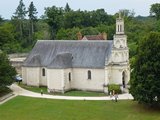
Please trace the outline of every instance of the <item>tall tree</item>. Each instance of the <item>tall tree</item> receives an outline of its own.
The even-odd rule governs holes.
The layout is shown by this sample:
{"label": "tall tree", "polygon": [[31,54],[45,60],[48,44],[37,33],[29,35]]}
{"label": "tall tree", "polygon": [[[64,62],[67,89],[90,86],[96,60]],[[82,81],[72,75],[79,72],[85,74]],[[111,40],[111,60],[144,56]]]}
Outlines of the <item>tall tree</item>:
{"label": "tall tree", "polygon": [[26,8],[23,2],[23,0],[20,0],[20,1],[15,13],[14,14],[16,15],[12,17],[17,20],[18,20],[19,26],[20,36],[22,40],[23,36],[23,22],[27,13]]}
{"label": "tall tree", "polygon": [[36,14],[38,13],[36,8],[33,3],[34,2],[31,2],[28,9],[29,23],[30,24],[29,31],[29,36],[31,37],[29,37],[32,41],[33,39],[33,35],[35,30],[34,25],[35,27],[35,22],[37,21],[37,17]]}
{"label": "tall tree", "polygon": [[160,68],[160,33],[152,32],[139,44],[138,53],[135,61],[133,73],[133,78],[131,81],[131,86],[130,91],[131,93],[138,102],[143,103],[149,105],[160,105]]}
{"label": "tall tree", "polygon": [[150,9],[150,13],[151,15],[156,17],[157,21],[158,20],[160,19],[160,3],[154,3],[156,4],[152,4]]}
{"label": "tall tree", "polygon": [[47,16],[47,20],[46,20],[49,26],[50,26],[51,34],[51,38],[54,39],[55,39],[57,31],[59,31],[57,30],[63,26],[63,24],[64,10],[61,8],[55,7],[57,6],[51,6],[53,7],[49,7],[45,9],[45,15]]}
{"label": "tall tree", "polygon": [[0,26],[2,24],[4,20],[3,19],[0,15]]}
{"label": "tall tree", "polygon": [[0,93],[3,92],[5,91],[3,90],[7,87],[6,86],[10,85],[14,82],[13,78],[16,74],[16,71],[15,70],[11,65],[6,55],[7,54],[5,54],[0,51]]}
{"label": "tall tree", "polygon": [[65,12],[70,12],[71,10],[71,9],[68,3],[66,3],[65,9],[64,7]]}

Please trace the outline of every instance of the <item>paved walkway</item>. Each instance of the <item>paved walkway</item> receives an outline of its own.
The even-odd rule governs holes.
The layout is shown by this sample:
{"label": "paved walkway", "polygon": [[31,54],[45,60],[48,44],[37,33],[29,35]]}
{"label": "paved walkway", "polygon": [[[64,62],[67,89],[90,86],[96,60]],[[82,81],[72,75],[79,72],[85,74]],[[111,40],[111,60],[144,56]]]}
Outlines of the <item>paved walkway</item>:
{"label": "paved walkway", "polygon": [[[45,94],[41,95],[40,93],[36,93],[31,91],[26,90],[20,87],[16,84],[12,84],[10,87],[11,91],[12,90],[14,94],[15,95],[7,99],[2,102],[0,102],[0,104],[2,104],[7,101],[11,99],[16,96],[20,95],[21,96],[25,96],[37,98],[41,98],[54,99],[69,100],[110,100],[112,99],[108,96],[96,97],[84,97],[66,96],[50,95]],[[133,99],[132,95],[127,93],[123,94],[122,94],[118,96],[118,99],[121,100],[126,100]]]}
{"label": "paved walkway", "polygon": [[[44,94],[42,95],[39,93],[32,92],[24,89],[15,84],[12,84],[10,87],[13,91],[15,95],[27,96],[31,97],[40,98],[57,99],[72,100],[110,100],[112,99],[108,96],[96,97],[84,97],[66,96],[50,95]],[[130,95],[132,94],[124,93],[126,94],[122,94],[118,96],[119,101],[120,100],[132,99],[134,98]]]}

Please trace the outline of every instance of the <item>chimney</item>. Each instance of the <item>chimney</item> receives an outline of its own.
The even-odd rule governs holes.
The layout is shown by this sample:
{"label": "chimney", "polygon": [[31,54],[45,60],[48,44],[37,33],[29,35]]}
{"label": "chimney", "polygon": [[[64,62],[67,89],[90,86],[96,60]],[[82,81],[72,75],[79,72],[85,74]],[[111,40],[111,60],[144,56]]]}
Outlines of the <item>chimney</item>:
{"label": "chimney", "polygon": [[78,40],[82,40],[82,36],[81,32],[78,32],[77,35]]}
{"label": "chimney", "polygon": [[107,33],[103,32],[102,35],[102,36],[104,40],[107,40]]}

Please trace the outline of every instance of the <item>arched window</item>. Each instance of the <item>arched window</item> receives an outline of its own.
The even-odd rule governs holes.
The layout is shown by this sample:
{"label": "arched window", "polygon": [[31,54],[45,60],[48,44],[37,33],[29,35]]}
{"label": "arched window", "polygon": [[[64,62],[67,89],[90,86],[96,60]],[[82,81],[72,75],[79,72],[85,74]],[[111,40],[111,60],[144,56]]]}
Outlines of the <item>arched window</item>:
{"label": "arched window", "polygon": [[70,82],[71,80],[71,73],[68,74],[69,80]]}
{"label": "arched window", "polygon": [[118,26],[118,33],[119,31],[119,24]]}
{"label": "arched window", "polygon": [[88,79],[91,79],[91,72],[92,71],[88,70]]}
{"label": "arched window", "polygon": [[45,76],[45,68],[43,68],[42,71],[42,76]]}

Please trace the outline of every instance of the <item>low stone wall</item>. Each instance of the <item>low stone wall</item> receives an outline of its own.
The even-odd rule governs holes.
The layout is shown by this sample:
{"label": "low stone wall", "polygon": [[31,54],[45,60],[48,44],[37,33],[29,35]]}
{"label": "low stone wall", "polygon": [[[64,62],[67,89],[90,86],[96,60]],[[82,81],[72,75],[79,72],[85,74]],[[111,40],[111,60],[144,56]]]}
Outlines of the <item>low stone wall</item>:
{"label": "low stone wall", "polygon": [[22,66],[24,61],[25,60],[27,55],[29,54],[27,53],[15,53],[17,54],[12,54],[8,55],[11,63],[13,67],[14,66],[15,67],[18,74],[22,74],[21,69]]}
{"label": "low stone wall", "polygon": [[13,67],[15,67],[16,70],[18,74],[19,74],[23,73],[21,72],[21,68],[25,59],[26,58],[24,58],[20,60],[16,60],[10,59],[10,61]]}
{"label": "low stone wall", "polygon": [[0,98],[0,102],[1,102],[5,100],[14,95],[13,93],[10,93],[5,95],[1,97]]}
{"label": "low stone wall", "polygon": [[7,55],[9,56],[9,59],[14,58],[22,58],[27,56],[29,54],[27,53],[13,53],[15,54],[11,54]]}

